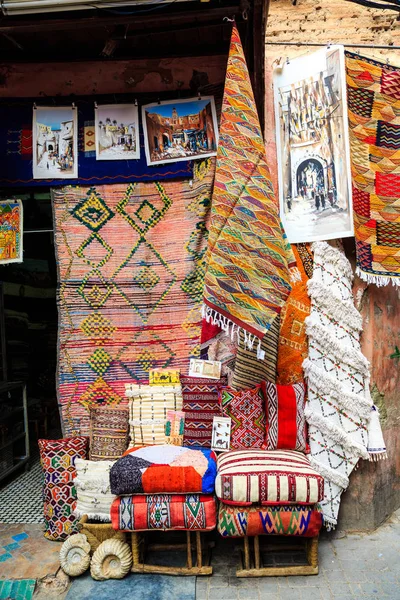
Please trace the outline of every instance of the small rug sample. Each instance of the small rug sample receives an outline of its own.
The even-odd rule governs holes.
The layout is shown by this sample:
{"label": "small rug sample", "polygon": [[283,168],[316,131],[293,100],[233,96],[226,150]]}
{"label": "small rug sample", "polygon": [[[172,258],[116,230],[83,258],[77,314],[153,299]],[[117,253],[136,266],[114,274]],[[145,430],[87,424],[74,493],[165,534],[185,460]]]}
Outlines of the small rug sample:
{"label": "small rug sample", "polygon": [[210,448],[212,439],[212,427],[214,416],[221,416],[221,407],[219,401],[219,392],[220,388],[227,385],[227,378],[223,377],[219,380],[200,378],[195,377],[181,376],[181,381],[183,400],[183,410],[185,414],[184,433],[184,446],[189,447],[197,447]]}
{"label": "small rug sample", "polygon": [[19,264],[23,259],[23,209],[21,200],[14,200],[10,201],[4,201],[0,202],[0,265],[18,262]]}
{"label": "small rug sample", "polygon": [[400,68],[346,52],[346,63],[353,194],[354,223],[357,255],[357,273],[364,281],[381,286],[391,282],[395,285],[400,285],[400,126]]}
{"label": "small rug sample", "polygon": [[128,446],[129,412],[128,407],[92,407],[90,411],[90,424],[89,459],[93,461],[116,460],[122,456]]}
{"label": "small rug sample", "polygon": [[30,600],[33,596],[35,588],[36,583],[36,579],[22,579],[18,580],[0,580],[0,600]]}
{"label": "small rug sample", "polygon": [[306,320],[307,334],[309,338],[309,354],[303,365],[308,385],[308,400],[305,412],[309,432],[310,464],[325,478],[325,493],[321,504],[325,525],[329,528],[336,526],[342,492],[348,487],[350,475],[360,458],[370,458],[367,449],[368,438],[367,430],[372,404],[369,387],[369,364],[361,352],[360,335],[362,328],[362,317],[355,307],[352,292],[353,275],[350,264],[342,249],[332,246],[325,242],[313,243],[314,254],[314,270],[308,288],[311,299],[311,314]]}
{"label": "small rug sample", "polygon": [[289,267],[295,267],[295,261],[280,222],[277,202],[274,195],[265,155],[265,149],[249,75],[238,31],[235,25],[232,32],[221,117],[220,133],[208,245],[203,314],[206,320],[218,325],[251,349],[257,340],[260,349],[262,339],[281,310],[291,289]]}
{"label": "small rug sample", "polygon": [[68,187],[53,191],[56,248],[59,273],[59,339],[58,398],[64,435],[89,434],[89,409],[93,406],[111,406],[126,405],[125,384],[136,382],[148,382],[148,371],[153,368],[185,369],[190,358],[200,356],[201,307],[207,238],[206,219],[209,211],[214,172],[214,161],[209,159],[195,163],[193,180],[113,185],[94,187]]}
{"label": "small rug sample", "polygon": [[31,467],[29,471],[23,471],[15,476],[13,480],[0,489],[0,521],[3,523],[35,523],[44,524],[43,509],[43,481],[44,477],[38,452],[31,460]]}

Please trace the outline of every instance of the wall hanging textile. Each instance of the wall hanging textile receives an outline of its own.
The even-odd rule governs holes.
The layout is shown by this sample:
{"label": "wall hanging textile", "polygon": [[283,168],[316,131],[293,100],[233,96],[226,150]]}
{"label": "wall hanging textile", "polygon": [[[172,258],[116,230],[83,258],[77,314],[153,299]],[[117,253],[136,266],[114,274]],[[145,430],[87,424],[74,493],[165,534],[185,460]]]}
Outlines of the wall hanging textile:
{"label": "wall hanging textile", "polygon": [[213,451],[205,449],[196,450],[172,445],[166,445],[129,449],[124,456],[115,463],[110,472],[110,480],[111,490],[115,495],[165,493],[201,493],[208,494],[214,492],[214,484],[216,473],[216,456]]}
{"label": "wall hanging textile", "polygon": [[398,199],[400,195],[400,69],[354,54],[346,53],[347,83],[353,190],[354,221],[357,256],[357,273],[364,281],[378,285],[387,285],[390,281],[396,285],[400,285],[400,208]]}
{"label": "wall hanging textile", "polygon": [[371,409],[371,414],[369,423],[368,428],[368,445],[367,449],[369,454],[370,460],[377,461],[383,459],[387,459],[386,446],[383,436],[378,409],[374,404]]}
{"label": "wall hanging textile", "polygon": [[[67,180],[70,185],[94,185],[151,181],[162,181],[174,178],[191,178],[193,171],[193,162],[186,162],[148,167],[145,158],[143,135],[140,131],[140,158],[136,160],[108,161],[106,170],[104,162],[96,160],[95,143],[94,104],[86,102],[77,103],[78,121],[78,178]],[[3,158],[0,173],[0,187],[53,187],[57,185],[65,185],[65,181],[50,177],[46,179],[34,180],[32,169],[33,152],[32,147],[32,110],[34,99],[23,101],[19,97],[0,104],[0,151]]]}
{"label": "wall hanging textile", "polygon": [[126,531],[155,530],[192,530],[203,531],[214,530],[216,523],[216,500],[214,495],[191,494],[187,495],[166,494],[149,495],[136,495],[117,498],[111,508],[112,527],[116,530]]}
{"label": "wall hanging textile", "polygon": [[309,355],[303,365],[308,384],[308,400],[306,408],[306,417],[309,427],[310,463],[325,478],[325,495],[321,504],[325,523],[328,527],[336,525],[341,493],[347,488],[350,474],[360,458],[369,458],[367,450],[367,429],[372,403],[369,390],[369,365],[360,348],[360,333],[362,329],[362,319],[354,304],[352,293],[353,275],[350,264],[342,250],[331,246],[325,242],[314,243],[314,270],[312,279],[307,283],[311,301],[311,313],[306,322],[309,339]]}
{"label": "wall hanging textile", "polygon": [[185,368],[190,357],[198,357],[200,352],[201,307],[207,229],[205,221],[209,208],[214,169],[211,158],[194,166],[194,180],[190,180],[81,188],[69,187],[53,191],[55,234],[58,267],[59,345],[58,396],[63,430],[69,433],[87,433],[89,428],[89,410],[91,406],[127,404],[124,385],[133,381],[147,381],[150,368]]}
{"label": "wall hanging textile", "polygon": [[220,501],[217,520],[217,530],[224,537],[237,537],[263,535],[290,535],[306,537],[316,537],[322,526],[322,513],[318,505],[312,506],[305,506],[287,505],[274,507],[270,506],[258,506],[240,507],[227,505]]}
{"label": "wall hanging textile", "polygon": [[262,385],[264,391],[267,423],[264,447],[268,450],[283,449],[293,450],[304,452],[308,451],[307,438],[307,432],[305,416],[305,399],[306,389],[304,383],[298,383],[291,385],[276,385],[273,383],[265,381]]}
{"label": "wall hanging textile", "polygon": [[264,442],[265,432],[265,403],[263,394],[260,385],[256,387],[237,391],[231,388],[222,388],[219,393],[223,416],[231,418],[231,426],[230,449],[234,450],[256,448],[261,448]]}
{"label": "wall hanging textile", "polygon": [[43,490],[45,537],[52,540],[64,540],[70,535],[78,532],[78,520],[74,514],[77,498],[74,482],[76,475],[75,462],[77,458],[86,458],[87,448],[87,437],[76,437],[57,440],[38,440],[41,464],[44,474]]}
{"label": "wall hanging textile", "polygon": [[274,505],[289,503],[311,505],[321,501],[324,496],[324,481],[322,476],[310,466],[310,462],[306,456],[298,452],[281,450],[277,451],[251,450],[242,451],[238,450],[219,454],[217,462],[218,471],[215,486],[215,493],[220,500],[227,504],[247,506],[251,504]]}
{"label": "wall hanging textile", "polygon": [[75,460],[76,476],[74,481],[77,497],[77,503],[74,511],[75,515],[81,518],[83,515],[87,515],[89,519],[107,522],[111,521],[110,513],[111,505],[116,496],[111,494],[110,485],[110,471],[115,461],[100,460],[95,462],[78,458]]}
{"label": "wall hanging textile", "polygon": [[301,280],[292,283],[292,290],[281,312],[279,338],[279,342],[277,350],[277,361],[276,368],[277,374],[276,383],[283,385],[287,385],[300,382],[304,379],[302,364],[308,353],[308,342],[305,327],[305,319],[310,313],[311,305],[307,290],[307,283],[309,278],[306,274],[300,252],[304,255],[307,261],[309,256],[307,249],[299,251],[295,245],[291,246],[296,259],[297,266],[301,276]]}
{"label": "wall hanging textile", "polygon": [[[237,350],[237,346],[228,334],[224,331],[220,331],[210,342],[207,348],[203,349],[202,346],[201,356],[210,360],[221,362],[221,374],[227,377],[228,381],[228,385],[231,385],[236,358]],[[207,322],[203,319],[202,326]]]}
{"label": "wall hanging textile", "polygon": [[90,412],[90,446],[89,457],[91,461],[104,460],[115,460],[123,455],[128,446],[128,434],[129,412],[127,407],[105,407],[91,407]]}
{"label": "wall hanging textile", "polygon": [[23,259],[23,208],[21,200],[0,201],[0,265],[2,265],[16,262],[20,263]]}
{"label": "wall hanging textile", "polygon": [[262,339],[281,309],[290,291],[288,260],[295,267],[295,261],[285,237],[279,219],[278,210],[265,158],[265,150],[249,76],[238,32],[234,25],[232,32],[221,117],[220,134],[208,245],[204,300],[204,317],[227,330],[240,341],[241,333],[247,346],[251,348],[257,338]]}

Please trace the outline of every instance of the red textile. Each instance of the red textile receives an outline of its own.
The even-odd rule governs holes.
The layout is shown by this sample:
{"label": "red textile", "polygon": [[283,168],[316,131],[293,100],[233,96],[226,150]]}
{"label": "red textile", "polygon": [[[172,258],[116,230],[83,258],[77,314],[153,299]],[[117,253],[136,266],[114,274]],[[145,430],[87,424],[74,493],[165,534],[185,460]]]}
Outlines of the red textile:
{"label": "red textile", "polygon": [[302,452],[308,452],[306,420],[304,412],[305,404],[305,383],[298,383],[291,385],[276,385],[265,380],[262,385],[265,398],[267,422],[264,449],[271,450],[281,449],[296,450]]}
{"label": "red textile", "polygon": [[230,449],[233,450],[259,448],[263,446],[265,435],[265,414],[263,394],[259,385],[251,389],[234,390],[233,388],[228,387],[220,389],[220,398],[223,415],[231,418],[231,432]]}
{"label": "red textile", "polygon": [[211,446],[213,417],[221,415],[221,409],[218,396],[219,389],[227,384],[227,379],[224,377],[219,380],[181,376],[180,380],[182,389],[183,403],[183,410],[185,414],[184,446],[189,447],[194,447],[198,446],[206,448]]}

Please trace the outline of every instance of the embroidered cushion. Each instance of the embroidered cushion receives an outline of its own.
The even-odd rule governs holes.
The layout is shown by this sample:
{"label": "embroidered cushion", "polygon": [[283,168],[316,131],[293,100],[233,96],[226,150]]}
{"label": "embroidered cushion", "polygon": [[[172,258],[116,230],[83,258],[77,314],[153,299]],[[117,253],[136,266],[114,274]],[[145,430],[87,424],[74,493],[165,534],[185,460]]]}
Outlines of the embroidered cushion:
{"label": "embroidered cushion", "polygon": [[76,475],[75,462],[77,458],[86,458],[87,448],[87,437],[76,437],[57,440],[38,440],[41,463],[44,475],[43,497],[44,501],[45,537],[52,540],[64,540],[70,535],[78,532],[77,525],[78,521],[74,513],[77,497],[74,482]]}
{"label": "embroidered cushion", "polygon": [[173,493],[199,493],[208,494],[213,493],[216,473],[216,454],[210,450],[204,449],[197,450],[171,445],[165,445],[129,449],[125,456],[119,459],[111,469],[110,476],[111,492],[115,495]]}
{"label": "embroidered cushion", "polygon": [[120,457],[128,447],[128,424],[129,412],[127,407],[108,407],[103,406],[90,409],[90,450],[89,457],[91,461],[104,460],[115,460]]}
{"label": "embroidered cushion", "polygon": [[182,390],[180,385],[170,386],[156,386],[133,384],[128,384],[126,387],[126,395],[130,398],[129,407],[130,441],[130,446],[161,444],[166,444],[165,426],[167,418],[167,411],[182,411]]}
{"label": "embroidered cushion", "polygon": [[221,387],[227,385],[227,378],[222,378],[218,381],[210,379],[181,376],[181,381],[183,400],[183,409],[185,413],[184,446],[191,447],[196,446],[209,448],[211,445],[213,419],[215,415],[221,415],[221,409],[218,395]]}
{"label": "embroidered cushion", "polygon": [[220,399],[223,415],[231,418],[231,432],[230,449],[241,449],[260,448],[264,445],[265,431],[265,418],[264,399],[260,385],[251,389],[247,389],[236,391],[229,387],[222,388],[220,392]]}
{"label": "embroidered cushion", "polygon": [[305,416],[305,395],[306,389],[304,383],[298,383],[291,385],[276,385],[266,381],[262,383],[264,392],[266,404],[267,424],[264,448],[269,450],[280,449],[296,450],[302,452],[308,451],[307,438],[307,432]]}
{"label": "embroidered cushion", "polygon": [[214,495],[176,495],[168,494],[154,495],[138,495],[121,497],[116,499],[111,508],[112,527],[116,530],[128,531],[153,530],[190,530],[205,531],[214,530],[216,523],[216,500]]}
{"label": "embroidered cushion", "polygon": [[75,484],[77,495],[77,501],[75,513],[79,518],[86,514],[91,520],[99,520],[105,522],[111,522],[110,511],[111,505],[115,498],[110,489],[110,470],[115,461],[91,461],[77,458],[75,462],[76,472]]}
{"label": "embroidered cushion", "polygon": [[310,465],[308,458],[301,453],[293,451],[282,451],[248,450],[246,451],[232,451],[218,455],[217,465],[218,469],[215,485],[216,494],[218,498],[227,504],[243,505],[258,504],[266,505],[291,504],[313,505],[322,500],[324,495],[324,480]]}
{"label": "embroidered cushion", "polygon": [[218,532],[224,537],[237,537],[263,535],[289,535],[305,537],[313,537],[317,536],[322,526],[322,513],[319,505],[309,506],[290,505],[276,506],[264,506],[260,505],[243,507],[227,505],[220,501],[217,522]]}

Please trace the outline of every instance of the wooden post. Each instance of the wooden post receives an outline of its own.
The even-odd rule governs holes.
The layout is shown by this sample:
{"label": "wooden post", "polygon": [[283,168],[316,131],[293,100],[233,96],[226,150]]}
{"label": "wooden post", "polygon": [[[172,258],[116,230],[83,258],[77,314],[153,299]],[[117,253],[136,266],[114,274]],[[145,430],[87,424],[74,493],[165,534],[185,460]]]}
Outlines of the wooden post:
{"label": "wooden post", "polygon": [[315,568],[318,567],[318,536],[314,537],[307,540],[307,559],[310,566]]}
{"label": "wooden post", "polygon": [[188,531],[186,532],[187,542],[187,566],[190,570],[192,567],[192,555],[191,542],[191,538],[190,531]]}
{"label": "wooden post", "polygon": [[132,532],[131,535],[131,544],[132,550],[133,566],[137,566],[140,562],[139,555],[139,534],[136,532]]}
{"label": "wooden post", "polygon": [[247,570],[251,569],[250,568],[250,557],[249,540],[247,534],[244,538],[244,568]]}
{"label": "wooden post", "polygon": [[255,536],[254,537],[254,548],[255,564],[255,568],[258,569],[260,568],[260,553],[259,536],[257,535]]}
{"label": "wooden post", "polygon": [[201,533],[198,531],[196,531],[196,540],[197,560],[197,567],[202,567],[202,552]]}

